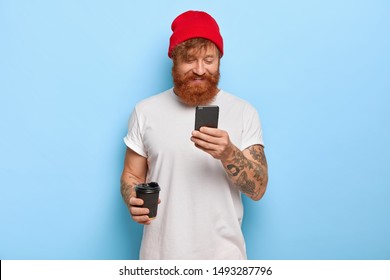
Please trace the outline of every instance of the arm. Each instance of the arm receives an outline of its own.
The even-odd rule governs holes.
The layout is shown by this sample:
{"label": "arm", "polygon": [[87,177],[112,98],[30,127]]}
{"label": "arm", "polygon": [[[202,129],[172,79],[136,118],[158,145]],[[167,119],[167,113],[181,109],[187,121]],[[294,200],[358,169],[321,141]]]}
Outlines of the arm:
{"label": "arm", "polygon": [[268,180],[268,169],[263,146],[259,145],[254,145],[247,148],[243,151],[234,146],[231,154],[222,160],[222,163],[231,181],[244,193],[254,200],[260,200],[265,193]]}
{"label": "arm", "polygon": [[228,133],[225,131],[218,129],[203,127],[198,131],[193,131],[191,140],[195,143],[196,146],[222,162],[223,166],[231,181],[238,189],[254,200],[259,200],[264,195],[268,181],[268,170],[265,156],[263,146],[259,145],[254,145],[247,148],[243,151],[241,151],[230,141]]}
{"label": "arm", "polygon": [[133,220],[141,224],[151,224],[148,216],[147,215],[150,209],[138,207],[143,205],[143,200],[136,198],[136,194],[134,188],[136,184],[144,183],[146,179],[147,165],[147,159],[136,153],[127,147],[124,164],[124,167],[121,178],[121,193],[125,203],[128,208]]}

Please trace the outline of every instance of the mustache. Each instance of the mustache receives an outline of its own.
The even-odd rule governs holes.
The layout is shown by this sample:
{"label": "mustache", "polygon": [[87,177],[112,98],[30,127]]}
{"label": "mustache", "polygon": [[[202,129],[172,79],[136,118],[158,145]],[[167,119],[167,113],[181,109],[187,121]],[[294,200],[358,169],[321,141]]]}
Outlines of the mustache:
{"label": "mustache", "polygon": [[218,76],[210,74],[211,73],[205,73],[201,75],[191,72],[190,72],[188,73],[187,73],[180,79],[180,83],[185,83],[194,80],[199,80],[197,79],[205,80],[211,83],[215,83],[216,79],[218,79]]}

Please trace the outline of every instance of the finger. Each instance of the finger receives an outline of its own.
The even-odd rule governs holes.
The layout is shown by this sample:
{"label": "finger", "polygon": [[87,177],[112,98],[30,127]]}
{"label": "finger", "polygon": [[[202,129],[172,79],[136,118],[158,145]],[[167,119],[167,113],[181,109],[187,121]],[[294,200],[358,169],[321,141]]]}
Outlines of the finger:
{"label": "finger", "polygon": [[216,137],[222,137],[222,136],[224,132],[223,130],[217,128],[205,127],[201,127],[199,131],[199,132],[210,135]]}
{"label": "finger", "polygon": [[194,142],[195,146],[203,150],[212,151],[216,150],[218,147],[218,145],[214,143],[204,140],[197,138],[193,138],[195,139],[190,139]]}
{"label": "finger", "polygon": [[216,137],[211,134],[209,134],[207,133],[194,130],[192,133],[192,136],[196,138],[203,139],[213,138]]}
{"label": "finger", "polygon": [[145,215],[149,214],[149,210],[148,208],[136,207],[130,207],[130,212],[132,216],[136,216]]}
{"label": "finger", "polygon": [[191,141],[197,144],[204,146],[205,145],[201,143],[219,144],[218,143],[219,139],[212,136],[206,134],[200,133],[201,134],[196,134],[191,137]]}
{"label": "finger", "polygon": [[134,216],[132,217],[135,222],[142,224],[150,224],[151,222],[150,218],[146,215],[142,216]]}
{"label": "finger", "polygon": [[[192,137],[196,139],[200,139],[206,142],[218,145],[220,145],[226,142],[228,138],[224,133],[223,130],[221,133],[211,134],[204,133],[197,131],[195,131],[192,136]],[[192,141],[194,140],[192,139],[191,139]]]}
{"label": "finger", "polygon": [[134,197],[131,197],[129,201],[130,203],[130,205],[135,206],[141,206],[145,203],[144,202],[142,199]]}
{"label": "finger", "polygon": [[200,146],[196,145],[195,145],[196,147],[210,155],[216,159],[219,159],[220,157],[217,151],[213,150],[208,150]]}
{"label": "finger", "polygon": [[204,134],[196,130],[193,130],[191,134],[193,138],[201,138],[203,135]]}

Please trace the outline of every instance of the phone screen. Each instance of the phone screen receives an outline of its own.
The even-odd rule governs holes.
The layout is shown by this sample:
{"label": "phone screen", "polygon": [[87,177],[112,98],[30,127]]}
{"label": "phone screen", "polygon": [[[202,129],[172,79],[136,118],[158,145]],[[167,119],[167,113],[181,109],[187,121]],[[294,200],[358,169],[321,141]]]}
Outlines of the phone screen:
{"label": "phone screen", "polygon": [[209,127],[216,128],[218,127],[219,107],[214,105],[210,106],[198,106],[196,107],[195,120],[195,130],[198,130],[203,126]]}

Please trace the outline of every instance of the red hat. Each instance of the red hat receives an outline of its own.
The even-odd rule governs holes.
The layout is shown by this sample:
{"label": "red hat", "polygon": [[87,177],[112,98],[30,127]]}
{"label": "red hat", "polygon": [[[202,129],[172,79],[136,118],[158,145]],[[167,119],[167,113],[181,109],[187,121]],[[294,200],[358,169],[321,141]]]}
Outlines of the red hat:
{"label": "red hat", "polygon": [[220,52],[221,58],[223,54],[223,39],[220,33],[218,25],[214,18],[205,12],[199,11],[188,11],[179,15],[172,23],[171,28],[173,32],[170,38],[170,43],[168,53],[168,55],[171,59],[172,55],[172,50],[179,44],[189,39],[196,38],[203,38],[207,39],[211,41],[216,45]]}

